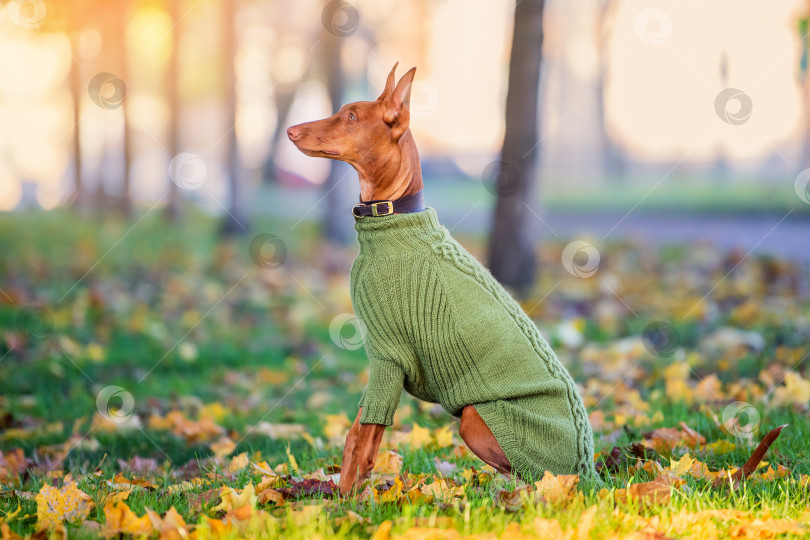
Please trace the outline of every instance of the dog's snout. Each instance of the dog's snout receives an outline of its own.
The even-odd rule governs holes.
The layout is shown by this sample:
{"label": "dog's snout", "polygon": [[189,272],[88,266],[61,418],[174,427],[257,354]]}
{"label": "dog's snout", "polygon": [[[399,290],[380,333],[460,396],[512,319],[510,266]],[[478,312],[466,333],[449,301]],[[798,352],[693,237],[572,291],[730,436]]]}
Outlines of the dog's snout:
{"label": "dog's snout", "polygon": [[287,134],[290,140],[294,141],[300,137],[302,133],[301,129],[297,126],[292,126],[287,129]]}

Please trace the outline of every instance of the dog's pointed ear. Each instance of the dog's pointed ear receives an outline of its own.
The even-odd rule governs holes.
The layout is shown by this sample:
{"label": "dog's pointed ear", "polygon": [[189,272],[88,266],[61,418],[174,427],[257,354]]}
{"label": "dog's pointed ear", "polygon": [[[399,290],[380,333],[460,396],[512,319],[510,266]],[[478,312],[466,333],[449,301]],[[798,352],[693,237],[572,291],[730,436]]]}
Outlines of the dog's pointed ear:
{"label": "dog's pointed ear", "polygon": [[411,89],[416,69],[415,67],[409,70],[400,80],[391,94],[384,99],[383,103],[385,107],[383,118],[386,123],[392,128],[392,134],[395,140],[399,139],[409,127],[409,113]]}
{"label": "dog's pointed ear", "polygon": [[386,84],[384,89],[378,100],[382,101],[393,93],[395,89],[395,85],[396,81],[395,76],[396,69],[398,65],[398,61],[394,65],[387,78]]}

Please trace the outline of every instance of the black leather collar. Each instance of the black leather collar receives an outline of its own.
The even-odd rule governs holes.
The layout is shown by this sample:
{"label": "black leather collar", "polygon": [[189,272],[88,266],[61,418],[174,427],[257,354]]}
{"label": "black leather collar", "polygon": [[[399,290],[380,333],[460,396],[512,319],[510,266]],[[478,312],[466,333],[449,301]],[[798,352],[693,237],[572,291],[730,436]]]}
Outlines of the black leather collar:
{"label": "black leather collar", "polygon": [[409,213],[423,211],[425,208],[422,189],[414,193],[395,200],[376,200],[364,202],[360,198],[360,203],[355,205],[352,209],[352,213],[356,218],[375,217],[390,215],[396,213]]}

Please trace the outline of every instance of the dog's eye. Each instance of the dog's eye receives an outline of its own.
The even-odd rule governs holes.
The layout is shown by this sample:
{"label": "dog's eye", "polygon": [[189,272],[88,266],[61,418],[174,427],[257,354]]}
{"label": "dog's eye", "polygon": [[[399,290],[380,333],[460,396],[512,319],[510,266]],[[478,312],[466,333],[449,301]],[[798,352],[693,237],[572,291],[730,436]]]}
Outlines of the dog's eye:
{"label": "dog's eye", "polygon": [[356,120],[356,115],[355,117],[354,113],[349,113],[349,119],[352,120]]}

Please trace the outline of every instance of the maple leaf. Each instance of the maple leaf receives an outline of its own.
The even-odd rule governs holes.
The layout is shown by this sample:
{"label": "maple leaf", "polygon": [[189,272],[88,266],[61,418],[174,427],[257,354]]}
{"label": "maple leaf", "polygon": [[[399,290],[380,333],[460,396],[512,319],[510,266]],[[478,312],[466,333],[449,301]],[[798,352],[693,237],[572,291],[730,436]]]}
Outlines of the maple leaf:
{"label": "maple leaf", "polygon": [[20,448],[16,448],[4,454],[3,451],[0,451],[0,483],[8,485],[11,484],[15,485],[19,484],[19,475],[24,474],[30,463],[29,459],[25,457],[23,450]]}
{"label": "maple leaf", "polygon": [[700,446],[705,442],[705,438],[695,431],[687,426],[683,421],[679,423],[680,428],[671,428],[665,427],[656,429],[644,435],[645,439],[643,442],[644,446],[653,449],[659,453],[663,454],[667,454],[677,447],[684,445],[691,448]]}
{"label": "maple leaf", "polygon": [[407,436],[405,442],[410,445],[411,448],[423,448],[432,441],[430,430],[422,427],[415,423],[411,432]]}
{"label": "maple leaf", "polygon": [[114,478],[106,482],[109,487],[118,490],[130,490],[140,488],[151,490],[157,489],[157,485],[147,480],[134,477],[132,478],[126,478],[122,473],[117,473]]}
{"label": "maple leaf", "polygon": [[391,502],[397,502],[403,497],[404,487],[401,477],[397,477],[389,488],[381,492],[374,488],[373,491],[374,498],[380,503]]}
{"label": "maple leaf", "polygon": [[378,453],[376,462],[372,472],[381,474],[398,475],[401,473],[403,459],[401,455],[393,451],[382,451]]}
{"label": "maple leaf", "polygon": [[537,495],[543,498],[543,500],[549,503],[555,504],[567,502],[573,498],[575,494],[576,487],[579,481],[578,475],[560,475],[556,476],[548,471],[545,471],[544,476],[541,480],[534,483]]}
{"label": "maple leaf", "polygon": [[227,471],[231,473],[236,473],[247,467],[249,463],[246,451],[233,457],[227,467]]}
{"label": "maple leaf", "polygon": [[258,504],[267,504],[268,502],[272,502],[279,505],[284,503],[284,497],[280,492],[268,487],[261,490],[258,495]]}
{"label": "maple leaf", "polygon": [[160,533],[160,540],[179,540],[187,538],[189,535],[188,526],[182,517],[172,505],[162,518],[155,512],[146,507],[146,515],[150,520],[154,531]]}
{"label": "maple leaf", "polygon": [[152,522],[148,516],[139,517],[123,502],[119,501],[117,502],[109,503],[104,507],[105,521],[100,533],[107,538],[111,538],[120,534],[145,535],[151,534],[153,527]]}
{"label": "maple leaf", "polygon": [[771,406],[790,405],[796,405],[804,409],[810,408],[810,379],[805,379],[798,373],[790,371],[785,374],[784,381],[784,386],[777,387],[774,393],[774,398]]}
{"label": "maple leaf", "polygon": [[235,450],[237,446],[235,442],[228,437],[222,437],[208,446],[213,451],[216,458],[222,458],[231,454]]}
{"label": "maple leaf", "polygon": [[437,448],[443,448],[451,446],[453,443],[453,433],[449,426],[444,426],[434,431],[434,436]]}
{"label": "maple leaf", "polygon": [[426,484],[420,487],[420,492],[425,495],[441,501],[450,501],[453,497],[458,496],[463,494],[463,489],[452,485],[447,479],[441,478],[437,478],[431,484]]}
{"label": "maple leaf", "polygon": [[724,455],[732,452],[736,450],[736,445],[730,441],[723,439],[721,439],[716,441],[709,444],[703,446],[702,450],[715,455]]}
{"label": "maple leaf", "polygon": [[682,476],[691,470],[695,460],[689,456],[688,452],[678,460],[672,459],[670,461],[670,467],[666,471],[667,473],[680,478]]}
{"label": "maple leaf", "polygon": [[669,504],[672,487],[678,487],[685,482],[683,479],[669,474],[664,474],[651,481],[634,484],[631,484],[629,488],[616,490],[616,500],[620,502],[625,502],[629,499],[637,499],[642,504],[647,506]]}
{"label": "maple leaf", "polygon": [[74,523],[82,521],[88,516],[94,506],[91,496],[79,489],[69,473],[65,478],[63,487],[57,488],[44,484],[35,498],[37,505],[37,525],[39,529],[58,527],[64,522]]}
{"label": "maple leaf", "polygon": [[351,425],[351,421],[345,413],[339,414],[329,414],[325,415],[326,423],[324,427],[324,436],[330,440],[336,439],[337,440],[345,438],[347,431]]}
{"label": "maple leaf", "polygon": [[251,481],[243,489],[239,490],[234,489],[228,486],[224,486],[221,490],[220,495],[221,499],[221,503],[210,510],[214,511],[223,510],[227,512],[247,506],[255,508],[257,498],[255,494],[255,489]]}
{"label": "maple leaf", "polygon": [[275,488],[284,484],[284,478],[278,474],[268,465],[266,461],[259,463],[255,463],[251,462],[251,466],[262,474],[263,478],[258,487],[258,491],[261,491],[266,488],[269,487]]}

